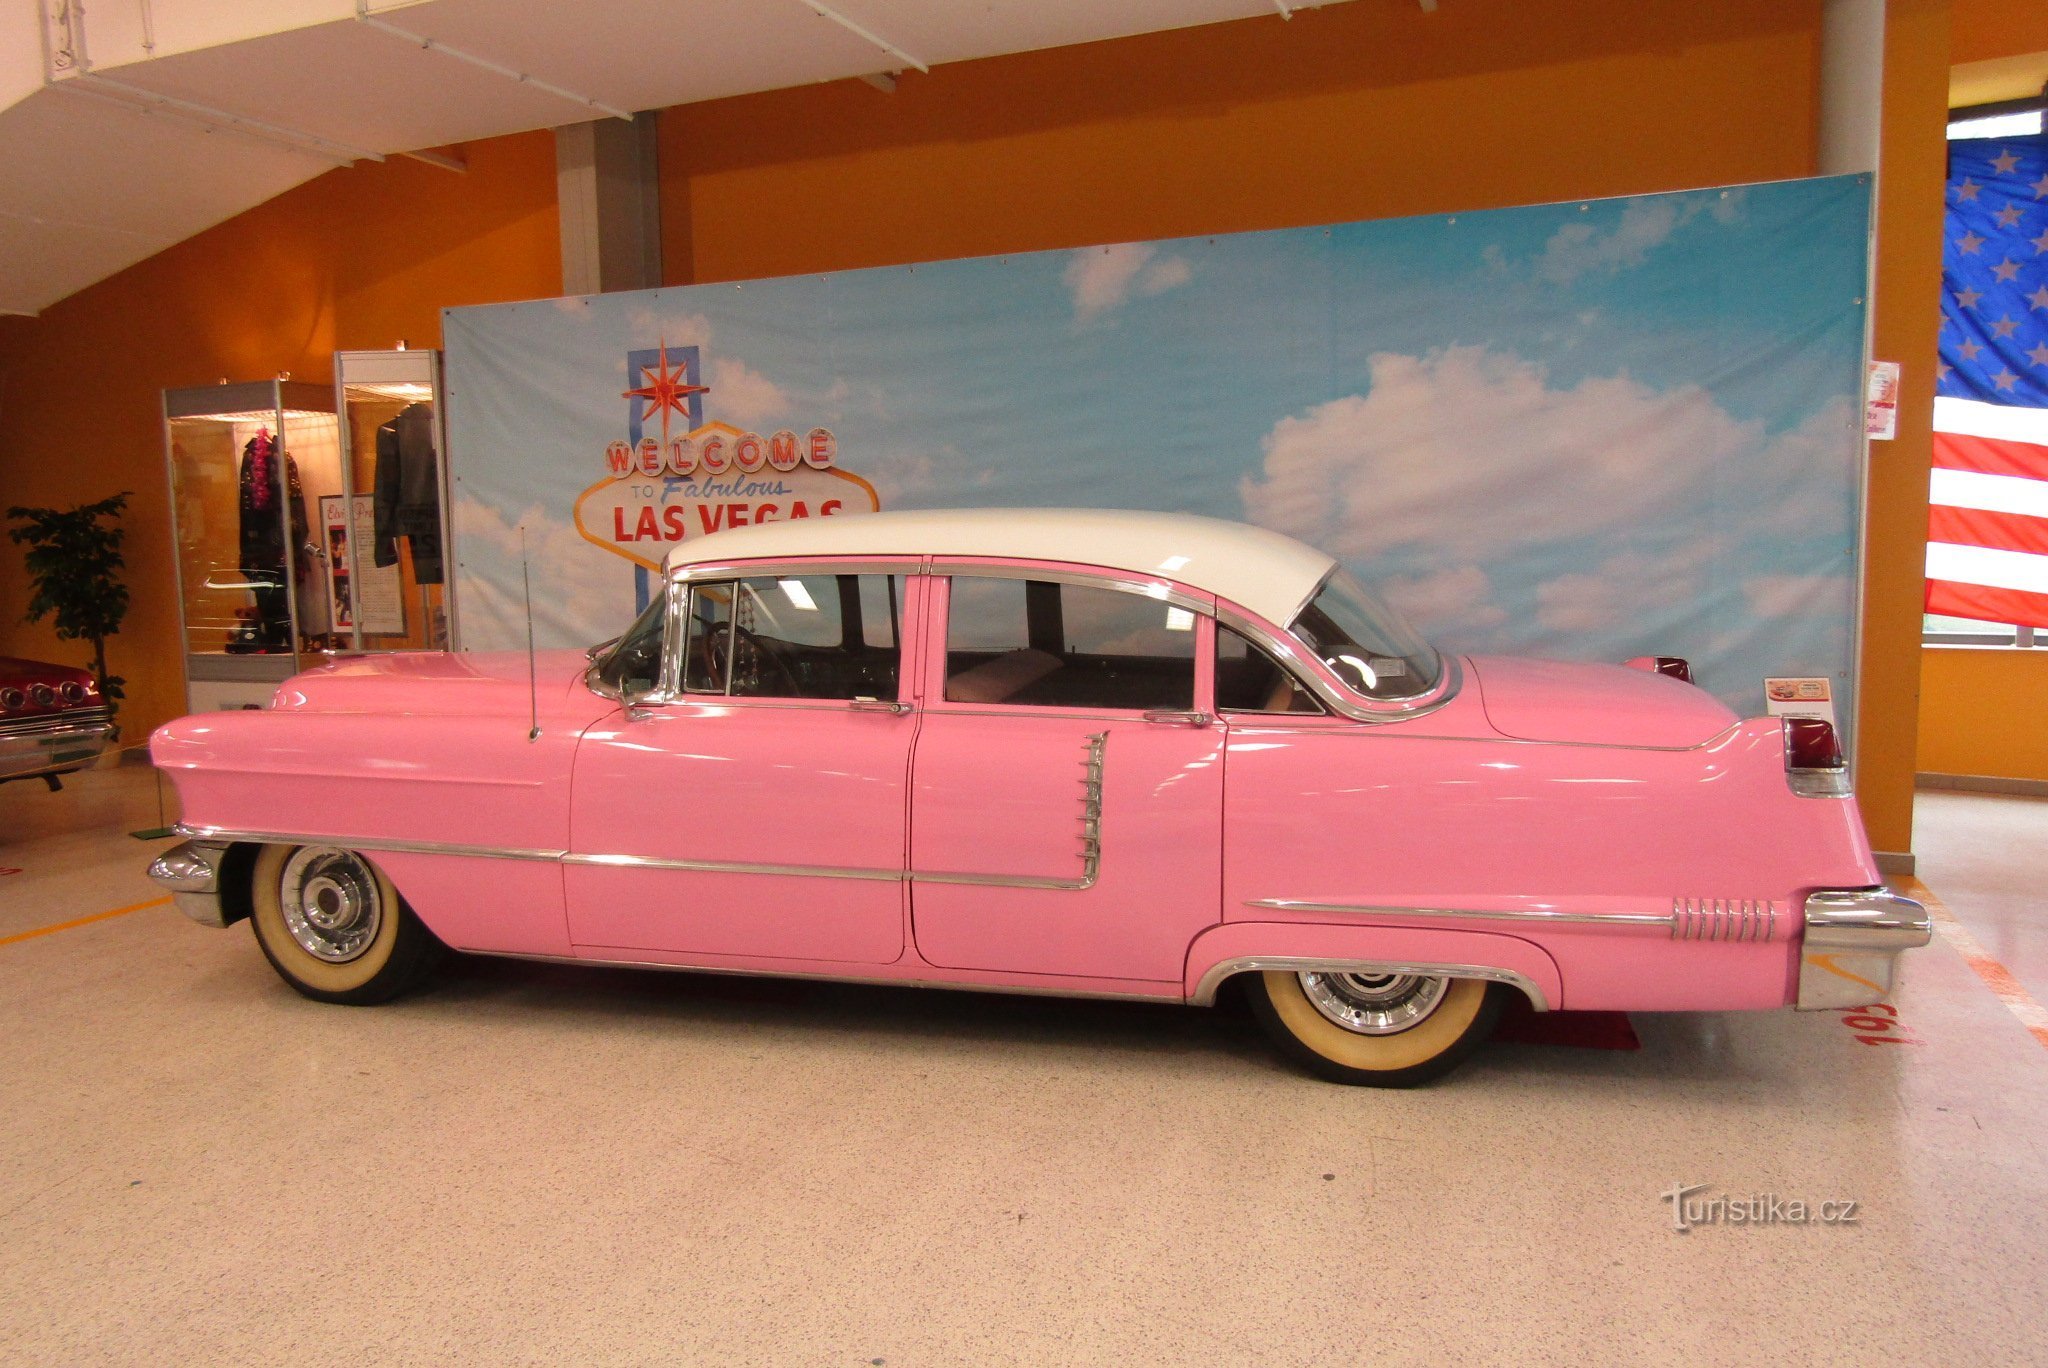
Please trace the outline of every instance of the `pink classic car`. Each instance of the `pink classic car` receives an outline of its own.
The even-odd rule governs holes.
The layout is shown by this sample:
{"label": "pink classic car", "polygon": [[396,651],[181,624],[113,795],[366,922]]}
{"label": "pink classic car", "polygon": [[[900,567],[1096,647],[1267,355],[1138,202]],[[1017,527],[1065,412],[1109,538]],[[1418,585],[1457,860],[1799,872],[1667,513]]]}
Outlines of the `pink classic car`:
{"label": "pink classic car", "polygon": [[445,949],[529,958],[1192,1003],[1241,988],[1286,1056],[1334,1081],[1400,1086],[1441,1075],[1484,1040],[1509,994],[1543,1009],[1696,1010],[1863,1006],[1889,991],[1897,953],[1930,939],[1925,910],[1883,888],[1829,727],[1737,718],[1666,659],[1607,665],[1440,655],[1324,553],[1265,530],[1194,517],[1091,510],[868,514],[740,528],[685,542],[671,554],[663,590],[621,637],[587,653],[387,656],[339,661],[288,680],[269,710],[186,717],[155,733],[154,758],[178,785],[188,839],[150,869],[206,925],[249,919],[264,954],[294,989],[325,1002],[380,1002],[411,986]]}

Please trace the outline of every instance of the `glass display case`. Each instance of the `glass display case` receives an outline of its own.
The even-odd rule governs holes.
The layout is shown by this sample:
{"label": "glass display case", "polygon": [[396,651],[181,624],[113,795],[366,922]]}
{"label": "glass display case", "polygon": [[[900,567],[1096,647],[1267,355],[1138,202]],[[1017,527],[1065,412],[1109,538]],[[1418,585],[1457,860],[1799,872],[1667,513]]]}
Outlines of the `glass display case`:
{"label": "glass display case", "polygon": [[279,682],[339,644],[324,584],[325,553],[314,520],[322,500],[345,489],[335,400],[327,386],[278,380],[165,390],[163,400],[176,567],[190,711],[264,706]]}
{"label": "glass display case", "polygon": [[447,594],[446,533],[440,355],[436,350],[337,352],[334,403],[339,415],[342,488],[314,505],[318,537],[324,552],[323,606],[345,649],[368,652],[452,648]]}

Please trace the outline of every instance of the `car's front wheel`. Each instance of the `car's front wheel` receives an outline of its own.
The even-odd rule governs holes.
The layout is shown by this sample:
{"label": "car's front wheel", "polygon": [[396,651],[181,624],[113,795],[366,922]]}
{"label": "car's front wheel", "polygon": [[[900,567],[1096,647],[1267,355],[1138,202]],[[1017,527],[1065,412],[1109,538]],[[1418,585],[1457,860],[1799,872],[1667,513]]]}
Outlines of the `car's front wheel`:
{"label": "car's front wheel", "polygon": [[1487,981],[1362,969],[1355,971],[1266,971],[1253,975],[1248,994],[1254,1011],[1283,1054],[1319,1076],[1338,1083],[1401,1088],[1427,1082],[1446,1074],[1482,1044],[1497,1023],[1507,988]]}
{"label": "car's front wheel", "polygon": [[300,994],[318,1001],[365,1006],[389,1000],[418,983],[439,961],[444,948],[402,901],[386,875],[359,853],[335,847],[270,845],[262,848],[253,866],[250,919],[260,948],[281,977]]}

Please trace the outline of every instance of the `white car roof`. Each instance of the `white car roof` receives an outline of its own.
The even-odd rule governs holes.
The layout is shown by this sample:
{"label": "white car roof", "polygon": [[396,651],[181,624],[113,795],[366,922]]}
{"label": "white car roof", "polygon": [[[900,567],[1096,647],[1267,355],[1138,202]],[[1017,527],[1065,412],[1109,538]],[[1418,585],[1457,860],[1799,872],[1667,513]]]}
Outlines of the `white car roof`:
{"label": "white car roof", "polygon": [[679,543],[666,557],[668,574],[702,563],[823,556],[968,556],[1073,562],[1172,580],[1227,599],[1283,627],[1335,564],[1333,557],[1284,535],[1245,524],[1187,514],[1087,509],[979,509],[865,513],[772,522],[722,531]]}

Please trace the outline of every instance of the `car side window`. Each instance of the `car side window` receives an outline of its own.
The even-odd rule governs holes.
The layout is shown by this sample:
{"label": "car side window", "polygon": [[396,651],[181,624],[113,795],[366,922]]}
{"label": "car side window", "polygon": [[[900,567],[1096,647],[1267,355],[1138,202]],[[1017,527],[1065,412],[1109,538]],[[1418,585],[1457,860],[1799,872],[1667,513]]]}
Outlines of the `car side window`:
{"label": "car side window", "polygon": [[768,575],[692,586],[683,674],[686,691],[739,697],[848,700],[867,699],[893,700],[897,696],[901,656],[899,635],[905,582],[901,575]]}
{"label": "car side window", "polygon": [[614,644],[598,658],[597,677],[623,698],[652,691],[660,682],[666,599],[658,594]]}
{"label": "car side window", "polygon": [[1261,647],[1233,629],[1219,625],[1215,674],[1216,709],[1220,712],[1321,713],[1323,709],[1298,678]]}
{"label": "car side window", "polygon": [[956,576],[952,579],[947,631],[945,699],[958,702],[1128,709],[1188,709],[1193,707],[1196,612],[1141,593],[1051,581]]}

